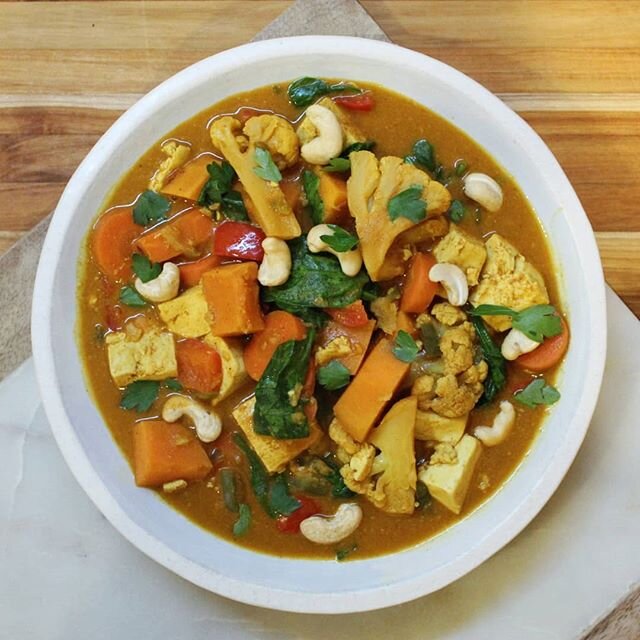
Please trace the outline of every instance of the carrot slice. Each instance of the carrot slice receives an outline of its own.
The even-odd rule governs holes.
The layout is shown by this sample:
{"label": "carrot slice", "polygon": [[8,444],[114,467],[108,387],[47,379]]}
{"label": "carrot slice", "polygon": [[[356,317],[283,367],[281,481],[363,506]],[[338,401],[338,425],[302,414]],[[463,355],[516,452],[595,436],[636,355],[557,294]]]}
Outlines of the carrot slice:
{"label": "carrot slice", "polygon": [[205,154],[198,157],[177,170],[174,176],[161,190],[163,194],[181,198],[192,201],[197,202],[201,192],[209,177],[207,166],[215,161],[212,155]]}
{"label": "carrot slice", "polygon": [[429,279],[429,271],[437,262],[431,254],[423,253],[416,253],[412,259],[403,288],[402,297],[400,303],[400,310],[409,313],[421,313],[425,311],[435,295],[438,285]]}
{"label": "carrot slice", "polygon": [[199,282],[202,275],[214,267],[219,266],[221,262],[221,257],[210,254],[200,259],[195,261],[178,264],[180,276],[181,285],[186,288],[196,286]]}
{"label": "carrot slice", "polygon": [[222,380],[222,365],[221,358],[217,351],[199,340],[193,339],[187,339],[176,342],[176,357],[178,369],[178,380],[185,388],[204,393],[212,393],[220,387]]}
{"label": "carrot slice", "polygon": [[184,255],[188,257],[194,257],[198,255],[202,247],[211,236],[214,227],[210,218],[197,209],[193,208],[178,214],[159,226],[154,228],[140,237],[137,243],[140,248],[152,262],[163,262],[171,259],[179,255]]}
{"label": "carrot slice", "polygon": [[534,372],[540,372],[548,369],[558,364],[566,352],[568,347],[570,335],[568,325],[565,320],[561,317],[562,327],[562,332],[555,336],[545,339],[540,346],[533,351],[522,355],[514,361],[517,365]]}
{"label": "carrot slice", "polygon": [[306,328],[303,322],[296,316],[285,311],[277,310],[265,315],[265,328],[252,336],[244,351],[244,361],[247,372],[251,378],[257,381],[261,378],[275,351],[279,345],[290,340],[302,340],[306,335]]}
{"label": "carrot slice", "polygon": [[100,270],[111,280],[127,280],[132,276],[131,261],[131,256],[133,252],[133,243],[142,232],[144,228],[134,222],[131,207],[109,211],[101,216],[94,226],[91,239],[93,254]]}
{"label": "carrot slice", "polygon": [[377,321],[370,319],[365,326],[359,327],[349,327],[334,321],[330,321],[326,324],[321,333],[319,343],[321,347],[327,346],[332,341],[339,337],[346,336],[353,348],[353,354],[337,358],[338,361],[345,365],[352,375],[356,374],[365,356]]}
{"label": "carrot slice", "polygon": [[203,479],[212,469],[212,465],[204,450],[191,430],[178,423],[170,423],[160,420],[146,420],[134,424],[134,469],[136,485],[146,487],[156,487],[168,482],[178,480],[195,481]]}
{"label": "carrot slice", "polygon": [[348,327],[358,327],[367,326],[369,319],[361,299],[354,302],[344,308],[326,308],[325,311],[335,321]]}

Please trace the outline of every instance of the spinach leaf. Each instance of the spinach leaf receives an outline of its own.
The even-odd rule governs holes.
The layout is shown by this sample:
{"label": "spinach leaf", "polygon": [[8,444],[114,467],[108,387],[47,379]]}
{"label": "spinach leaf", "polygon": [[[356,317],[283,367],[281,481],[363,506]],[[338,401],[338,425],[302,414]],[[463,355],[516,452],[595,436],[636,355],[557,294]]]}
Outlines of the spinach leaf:
{"label": "spinach leaf", "polygon": [[340,156],[342,158],[348,158],[350,153],[358,151],[366,150],[371,151],[376,146],[376,142],[372,140],[368,140],[366,141],[353,143],[345,148],[342,152]]}
{"label": "spinach leaf", "polygon": [[270,513],[268,500],[269,488],[269,475],[261,460],[242,435],[237,432],[233,434],[233,439],[236,445],[241,449],[248,461],[250,472],[250,481],[255,497],[267,513]]}
{"label": "spinach leaf", "polygon": [[432,172],[436,170],[436,164],[435,151],[433,146],[427,139],[420,139],[414,143],[411,154],[405,157],[405,162],[418,165]]}
{"label": "spinach leaf", "polygon": [[135,410],[138,412],[145,412],[151,407],[158,397],[160,386],[160,381],[140,380],[132,383],[127,386],[124,391],[120,403],[120,407],[127,410]]}
{"label": "spinach leaf", "polygon": [[303,438],[309,436],[309,424],[303,410],[303,402],[301,398],[301,391],[307,373],[311,351],[315,337],[315,331],[310,328],[305,339],[297,341],[291,340],[278,346],[255,389],[254,431],[261,435],[268,435],[280,439]]}
{"label": "spinach leaf", "polygon": [[484,383],[484,393],[479,403],[484,404],[492,401],[506,383],[507,378],[506,363],[499,348],[493,341],[482,318],[470,313],[471,321],[475,328],[484,358],[488,366],[488,375]]}
{"label": "spinach leaf", "polygon": [[536,342],[542,342],[545,337],[552,337],[562,332],[562,325],[560,317],[555,308],[551,305],[540,304],[518,311],[500,305],[484,304],[472,309],[469,313],[475,316],[507,316],[512,318],[512,326]]}
{"label": "spinach leaf", "polygon": [[462,202],[458,200],[452,200],[451,204],[447,213],[448,217],[452,222],[457,223],[461,222],[465,215],[466,210]]}
{"label": "spinach leaf", "polygon": [[135,253],[132,256],[132,265],[133,271],[140,279],[144,283],[148,282],[159,276],[162,270],[162,265],[159,263],[153,263],[145,256],[141,254]]}
{"label": "spinach leaf", "polygon": [[274,162],[270,153],[268,150],[261,147],[255,147],[254,158],[257,166],[252,169],[257,176],[269,182],[279,182],[283,179],[280,171]]}
{"label": "spinach leaf", "polygon": [[147,190],[141,194],[133,208],[133,218],[135,223],[142,226],[145,226],[165,219],[168,212],[171,206],[170,200],[159,194],[151,190]]}
{"label": "spinach leaf", "polygon": [[324,461],[331,470],[330,474],[326,476],[332,486],[332,496],[338,498],[348,498],[353,496],[356,494],[347,487],[340,472],[340,464],[329,455],[323,458]]}
{"label": "spinach leaf", "polygon": [[341,562],[345,561],[351,553],[357,550],[358,546],[354,541],[351,545],[337,549],[336,554],[336,561]]}
{"label": "spinach leaf", "polygon": [[219,205],[222,213],[229,219],[239,221],[249,219],[241,194],[237,191],[232,189],[232,184],[236,177],[235,171],[227,161],[222,161],[220,164],[213,162],[206,166],[209,177],[202,190],[198,199],[198,204],[204,206]]}
{"label": "spinach leaf", "polygon": [[356,93],[362,93],[354,84],[340,83],[330,84],[321,79],[312,77],[301,77],[290,84],[287,91],[290,102],[297,107],[305,107],[311,104],[320,97],[330,93],[348,91]]}
{"label": "spinach leaf", "polygon": [[393,355],[398,359],[406,363],[412,362],[417,356],[419,352],[418,346],[409,333],[403,330],[398,331],[398,332],[393,345],[392,350]]}
{"label": "spinach leaf", "polygon": [[135,307],[143,307],[147,305],[146,301],[137,291],[132,285],[126,285],[121,288],[119,296],[119,301],[124,304],[128,306]]}
{"label": "spinach leaf", "polygon": [[439,336],[433,322],[427,322],[419,326],[420,335],[423,345],[423,349],[426,357],[439,357],[441,354],[441,350],[439,344]]}
{"label": "spinach leaf", "polygon": [[251,508],[245,503],[241,503],[238,510],[239,515],[232,529],[234,537],[239,537],[243,536],[248,532],[252,519]]}
{"label": "spinach leaf", "polygon": [[514,394],[514,399],[528,407],[533,408],[540,405],[550,405],[556,403],[560,398],[560,394],[555,387],[547,384],[543,378],[539,378],[532,381],[528,386]]}
{"label": "spinach leaf", "polygon": [[326,172],[345,172],[350,170],[350,161],[348,158],[340,157],[330,159],[329,164],[324,166],[323,169]]}
{"label": "spinach leaf", "polygon": [[272,481],[269,492],[269,501],[270,513],[272,517],[287,516],[299,509],[301,505],[300,501],[290,495],[287,480],[284,474],[279,474]]}
{"label": "spinach leaf", "polygon": [[283,285],[266,288],[263,295],[264,301],[304,318],[310,308],[340,308],[345,307],[361,298],[363,287],[369,280],[366,272],[362,271],[354,277],[345,276],[336,257],[325,254],[313,254],[308,250],[305,238],[301,237],[289,242],[292,258],[292,267],[289,279]]}
{"label": "spinach leaf", "polygon": [[347,252],[358,246],[358,238],[341,227],[334,224],[328,224],[329,228],[333,231],[333,235],[321,235],[320,239],[337,252]]}
{"label": "spinach leaf", "polygon": [[318,369],[318,381],[320,385],[329,390],[336,390],[342,388],[348,384],[350,380],[350,373],[346,366],[337,360],[333,360]]}
{"label": "spinach leaf", "polygon": [[320,179],[313,171],[305,170],[302,174],[302,183],[308,204],[310,217],[315,225],[319,224],[323,222],[324,218],[324,204],[319,192],[319,187]]}
{"label": "spinach leaf", "polygon": [[388,212],[390,219],[394,221],[399,217],[405,217],[415,223],[425,220],[427,203],[422,198],[423,186],[416,184],[398,193],[389,200],[388,207]]}

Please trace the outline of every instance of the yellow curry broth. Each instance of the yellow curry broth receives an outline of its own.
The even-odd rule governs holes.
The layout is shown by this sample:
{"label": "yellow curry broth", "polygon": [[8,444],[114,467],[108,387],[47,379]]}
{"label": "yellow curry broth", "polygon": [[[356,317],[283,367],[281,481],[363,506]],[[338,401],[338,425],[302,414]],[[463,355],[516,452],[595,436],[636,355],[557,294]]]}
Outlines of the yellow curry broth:
{"label": "yellow curry broth", "polygon": [[[351,112],[352,119],[376,144],[376,155],[407,155],[416,139],[425,137],[435,146],[438,161],[450,169],[458,159],[464,159],[470,170],[486,173],[496,178],[504,190],[504,205],[498,213],[482,212],[477,219],[471,210],[460,225],[475,236],[485,237],[496,230],[511,241],[543,273],[553,304],[559,305],[553,266],[543,232],[525,197],[509,175],[473,141],[449,123],[411,100],[375,85],[360,84],[375,93],[376,107],[372,112]],[[442,531],[471,512],[501,486],[522,460],[539,430],[545,414],[544,408],[532,410],[517,406],[517,423],[512,433],[503,445],[484,448],[461,515],[457,516],[433,500],[428,508],[411,516],[393,516],[380,511],[363,499],[357,499],[364,512],[363,522],[353,538],[339,543],[338,548],[349,548],[353,542],[357,542],[356,558],[378,555],[416,544]],[[131,463],[132,459],[132,425],[139,420],[157,416],[161,400],[146,415],[119,409],[121,393],[111,380],[100,329],[105,326],[105,309],[117,303],[119,286],[106,283],[87,250],[80,274],[78,336],[90,391],[116,442]],[[301,111],[288,103],[285,84],[277,87],[266,87],[229,97],[178,126],[163,139],[184,140],[192,146],[192,156],[212,151],[207,126],[213,116],[247,107],[278,113],[292,120],[299,117]],[[335,556],[336,546],[322,547],[309,542],[300,535],[280,534],[255,500],[247,479],[246,462],[240,452],[228,453],[223,465],[243,469],[243,498],[251,507],[253,519],[249,532],[239,541],[243,546],[278,555],[329,558]],[[231,530],[237,515],[226,509],[217,484],[210,480],[189,485],[183,492],[168,495],[158,491],[161,497],[191,520],[222,537],[235,542]],[[105,209],[130,203],[142,192],[164,156],[157,143],[139,159],[114,189],[105,205]],[[252,392],[251,384],[222,404],[225,430],[236,430],[237,426],[230,413],[237,403]],[[473,411],[467,431],[479,424],[491,424],[497,405],[496,401],[490,409],[478,408]],[[507,399],[513,391],[513,379],[518,377],[517,367],[510,367],[510,382],[498,399]],[[335,510],[336,500],[314,497],[329,513]],[[455,180],[449,187],[453,198],[462,196],[461,181]],[[173,212],[186,208],[183,203],[173,205]],[[126,316],[140,315],[141,310],[128,310]],[[216,449],[216,442],[204,447],[210,453]],[[552,371],[545,378],[553,380]]]}

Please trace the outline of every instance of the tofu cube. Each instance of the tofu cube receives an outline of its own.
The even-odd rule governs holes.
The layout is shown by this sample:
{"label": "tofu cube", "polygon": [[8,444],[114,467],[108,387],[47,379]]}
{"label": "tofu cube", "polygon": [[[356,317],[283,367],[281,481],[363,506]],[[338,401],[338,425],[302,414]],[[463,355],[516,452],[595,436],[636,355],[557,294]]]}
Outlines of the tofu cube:
{"label": "tofu cube", "polygon": [[476,465],[481,453],[482,447],[477,439],[469,435],[464,435],[455,448],[458,461],[454,464],[430,464],[424,469],[419,472],[419,478],[427,487],[432,497],[454,513],[459,514],[462,509]]}
{"label": "tofu cube", "polygon": [[174,299],[158,304],[159,315],[170,331],[182,337],[189,338],[197,338],[205,335],[210,332],[209,312],[208,305],[204,295],[202,287],[198,285],[190,288]]}
{"label": "tofu cube", "polygon": [[440,262],[454,264],[462,269],[466,276],[469,286],[474,286],[478,284],[481,272],[487,256],[487,251],[482,241],[468,234],[455,224],[451,224],[449,231],[434,248],[433,255]]}
{"label": "tofu cube", "polygon": [[418,410],[416,415],[415,438],[423,441],[456,444],[459,442],[464,434],[468,418],[468,413],[460,417],[451,418],[442,416],[432,411],[426,411]]}
{"label": "tofu cube", "polygon": [[124,332],[109,333],[106,338],[109,368],[112,378],[117,386],[123,387],[137,380],[162,380],[177,376],[177,366],[174,337],[172,333],[155,329],[151,329],[141,334],[139,338],[135,339]]}
{"label": "tofu cube", "polygon": [[269,473],[275,473],[283,470],[287,463],[295,458],[318,441],[322,436],[322,432],[315,422],[310,422],[310,435],[306,438],[285,440],[262,435],[255,433],[253,426],[253,415],[256,398],[252,397],[243,402],[231,413],[241,428],[250,444],[262,461]]}

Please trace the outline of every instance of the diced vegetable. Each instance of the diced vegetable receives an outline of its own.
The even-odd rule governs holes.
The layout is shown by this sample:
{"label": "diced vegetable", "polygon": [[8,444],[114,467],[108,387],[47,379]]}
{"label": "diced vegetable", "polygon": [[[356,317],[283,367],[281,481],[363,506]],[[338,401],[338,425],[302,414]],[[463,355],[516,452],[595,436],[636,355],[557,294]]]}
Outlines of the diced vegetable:
{"label": "diced vegetable", "polygon": [[205,297],[207,301],[211,315],[211,333],[216,336],[233,336],[254,333],[265,328],[259,300],[259,288],[257,279],[258,267],[253,261],[244,263],[223,265],[215,268],[203,274],[201,280]]}
{"label": "diced vegetable", "polygon": [[213,162],[213,155],[205,154],[199,156],[178,170],[172,178],[160,190],[163,194],[192,201],[197,202],[203,188],[209,177],[207,170],[207,166]]}
{"label": "diced vegetable", "polygon": [[222,490],[223,498],[226,508],[233,512],[239,512],[239,496],[238,498],[240,480],[237,472],[233,469],[229,467],[224,467],[219,470],[217,474],[217,479]]}
{"label": "diced vegetable", "polygon": [[344,308],[328,308],[324,310],[337,322],[347,327],[362,327],[367,325],[369,321],[365,308],[361,300],[356,300],[356,301]]}
{"label": "diced vegetable", "polygon": [[261,262],[264,256],[264,252],[262,246],[262,242],[266,237],[263,231],[257,227],[243,222],[225,221],[216,228],[213,243],[213,252],[216,256]]}
{"label": "diced vegetable", "polygon": [[337,96],[332,98],[335,103],[349,110],[360,111],[370,111],[375,107],[375,102],[372,92],[368,91],[357,95],[345,96]]}
{"label": "diced vegetable", "polygon": [[319,171],[318,175],[319,179],[318,189],[320,197],[324,205],[322,218],[319,222],[330,224],[339,224],[343,223],[349,219],[347,199],[347,182],[339,177],[323,171]]}
{"label": "diced vegetable", "polygon": [[404,362],[395,357],[392,351],[393,345],[391,339],[383,338],[375,346],[348,387],[335,405],[334,410],[335,415],[345,430],[357,441],[363,442],[398,388],[409,368],[409,363]]}
{"label": "diced vegetable", "polygon": [[212,393],[220,387],[222,380],[222,364],[220,356],[214,349],[197,339],[187,339],[176,342],[176,358],[178,365],[178,380],[185,388],[204,393]]}
{"label": "diced vegetable", "polygon": [[351,375],[355,375],[359,368],[365,356],[374,331],[376,322],[373,320],[368,320],[367,324],[361,327],[348,327],[343,324],[332,321],[327,323],[322,331],[320,339],[320,345],[325,346],[340,336],[346,336],[351,344],[353,353],[336,359],[346,366]]}
{"label": "diced vegetable", "polygon": [[178,423],[170,423],[160,420],[146,420],[135,423],[133,428],[134,438],[134,466],[136,485],[147,487],[156,487],[175,480],[195,481],[203,479],[212,469],[212,465],[204,450],[191,430]]}
{"label": "diced vegetable", "polygon": [[404,283],[400,305],[400,310],[405,312],[418,314],[425,311],[433,299],[437,290],[438,284],[429,280],[429,271],[437,262],[431,254],[425,253],[416,253],[413,257],[411,261],[406,279]]}
{"label": "diced vegetable", "polygon": [[173,217],[165,223],[149,231],[138,239],[137,244],[152,262],[163,262],[171,259],[179,255],[184,255],[190,258],[196,257],[204,245],[210,238],[213,231],[213,225],[210,218],[197,209],[190,209]]}
{"label": "diced vegetable", "polygon": [[247,372],[251,378],[257,381],[261,378],[278,346],[290,340],[302,340],[306,335],[306,327],[300,319],[285,311],[277,310],[265,315],[265,326],[263,330],[254,334],[244,350],[244,361]]}
{"label": "diced vegetable", "polygon": [[220,265],[221,261],[220,257],[212,254],[209,254],[195,261],[180,263],[178,265],[180,272],[180,277],[181,287],[188,288],[198,285],[203,274],[215,267]]}
{"label": "diced vegetable", "polygon": [[565,320],[561,317],[562,331],[560,334],[546,338],[534,351],[522,355],[515,360],[516,364],[530,371],[539,372],[546,370],[558,364],[566,352],[569,344],[569,327]]}
{"label": "diced vegetable", "polygon": [[131,259],[134,242],[142,232],[144,228],[134,222],[131,207],[130,208],[116,209],[101,216],[94,227],[91,238],[93,255],[101,271],[109,278],[114,281],[127,280],[132,276]]}

